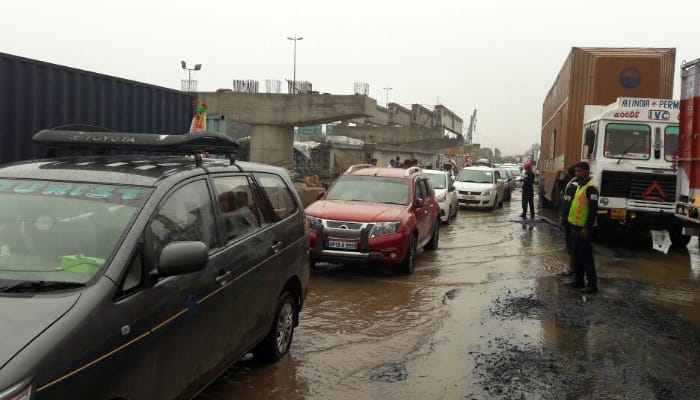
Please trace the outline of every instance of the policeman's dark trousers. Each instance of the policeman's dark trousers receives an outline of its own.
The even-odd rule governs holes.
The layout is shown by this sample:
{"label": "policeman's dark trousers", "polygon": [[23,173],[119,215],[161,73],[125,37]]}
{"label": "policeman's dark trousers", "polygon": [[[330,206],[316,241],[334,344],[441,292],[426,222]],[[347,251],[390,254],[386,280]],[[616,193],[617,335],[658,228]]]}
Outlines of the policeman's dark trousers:
{"label": "policeman's dark trousers", "polygon": [[522,198],[522,203],[523,215],[527,215],[528,205],[529,205],[531,215],[534,216],[535,212],[534,207],[534,192],[523,191]]}
{"label": "policeman's dark trousers", "polygon": [[590,240],[584,240],[580,239],[581,227],[571,226],[572,248],[572,253],[574,258],[575,276],[575,281],[579,283],[584,283],[584,274],[586,278],[586,285],[597,288],[597,275],[593,256],[592,241]]}

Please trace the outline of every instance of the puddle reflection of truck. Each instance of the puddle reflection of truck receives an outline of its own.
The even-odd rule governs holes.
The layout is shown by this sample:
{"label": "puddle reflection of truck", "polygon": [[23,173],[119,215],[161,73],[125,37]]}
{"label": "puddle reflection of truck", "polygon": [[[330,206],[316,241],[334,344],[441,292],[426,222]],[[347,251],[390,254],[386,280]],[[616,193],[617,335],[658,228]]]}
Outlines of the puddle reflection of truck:
{"label": "puddle reflection of truck", "polygon": [[544,206],[559,207],[566,180],[566,168],[583,159],[591,164],[591,175],[600,192],[598,221],[601,227],[613,225],[668,230],[673,244],[687,244],[689,237],[682,235],[682,226],[674,215],[674,202],[676,194],[676,175],[672,164],[678,148],[679,101],[668,100],[672,96],[675,56],[675,49],[621,48],[573,48],[543,104],[543,121],[541,134],[540,173],[539,191]]}

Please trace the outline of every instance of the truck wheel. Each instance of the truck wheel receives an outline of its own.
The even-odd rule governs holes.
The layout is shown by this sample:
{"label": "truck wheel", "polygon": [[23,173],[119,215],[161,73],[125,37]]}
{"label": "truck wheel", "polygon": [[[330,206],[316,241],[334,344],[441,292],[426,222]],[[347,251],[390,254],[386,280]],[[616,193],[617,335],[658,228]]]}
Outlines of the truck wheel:
{"label": "truck wheel", "polygon": [[670,234],[671,242],[673,246],[682,247],[686,247],[689,243],[692,237],[691,236],[683,235],[682,233],[678,232],[671,232]]}

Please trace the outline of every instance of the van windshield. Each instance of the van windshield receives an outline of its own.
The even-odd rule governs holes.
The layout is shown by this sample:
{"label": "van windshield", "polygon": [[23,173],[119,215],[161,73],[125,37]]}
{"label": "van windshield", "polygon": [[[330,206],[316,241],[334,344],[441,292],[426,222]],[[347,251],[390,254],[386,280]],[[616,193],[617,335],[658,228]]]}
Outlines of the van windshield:
{"label": "van windshield", "polygon": [[85,283],[103,268],[106,261],[114,251],[123,234],[150,193],[150,189],[141,187],[86,184],[71,182],[52,182],[29,180],[0,180],[0,281],[57,282]]}

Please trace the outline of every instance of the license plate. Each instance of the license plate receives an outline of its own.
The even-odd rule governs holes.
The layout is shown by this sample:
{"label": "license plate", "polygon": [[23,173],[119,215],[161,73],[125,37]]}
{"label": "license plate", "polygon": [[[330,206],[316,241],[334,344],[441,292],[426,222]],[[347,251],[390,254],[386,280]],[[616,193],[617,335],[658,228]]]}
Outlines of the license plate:
{"label": "license plate", "polygon": [[328,240],[328,242],[327,246],[330,248],[353,250],[357,249],[357,243],[352,241],[346,241]]}
{"label": "license plate", "polygon": [[627,210],[625,209],[611,209],[611,219],[616,220],[625,220],[626,218],[626,214]]}
{"label": "license plate", "polygon": [[477,196],[469,195],[462,195],[461,198],[465,200],[474,200],[476,197]]}

